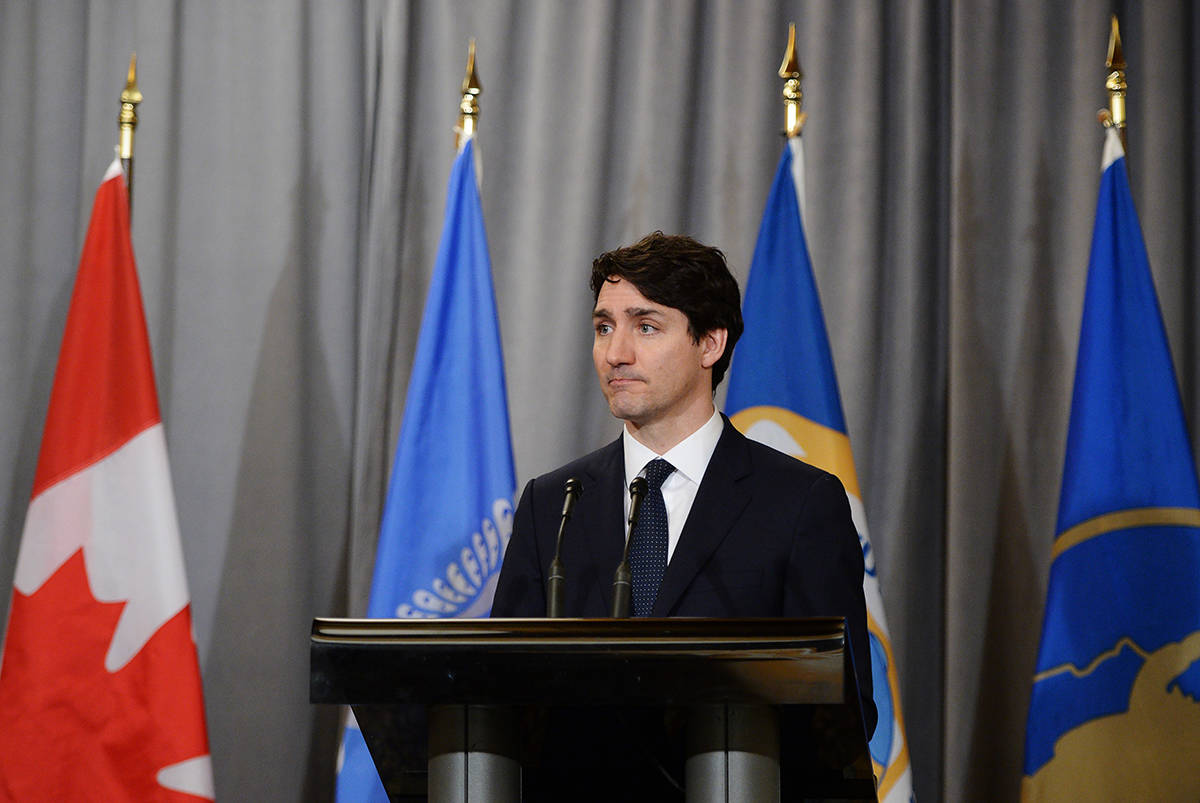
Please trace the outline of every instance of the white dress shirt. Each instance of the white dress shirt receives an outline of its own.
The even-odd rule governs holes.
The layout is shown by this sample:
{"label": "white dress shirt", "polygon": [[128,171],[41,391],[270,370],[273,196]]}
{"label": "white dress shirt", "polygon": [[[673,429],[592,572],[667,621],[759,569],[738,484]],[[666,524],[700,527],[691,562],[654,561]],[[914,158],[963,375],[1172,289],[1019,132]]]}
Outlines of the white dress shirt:
{"label": "white dress shirt", "polygon": [[[625,427],[623,431],[623,440],[626,489],[636,476],[644,476],[646,464],[660,456],[676,469],[663,483],[662,490],[668,521],[668,564],[672,556],[708,465],[723,430],[723,418],[714,408],[714,413],[706,423],[664,454],[659,455],[635,439]],[[624,496],[625,523],[627,523],[631,499],[627,492]]]}

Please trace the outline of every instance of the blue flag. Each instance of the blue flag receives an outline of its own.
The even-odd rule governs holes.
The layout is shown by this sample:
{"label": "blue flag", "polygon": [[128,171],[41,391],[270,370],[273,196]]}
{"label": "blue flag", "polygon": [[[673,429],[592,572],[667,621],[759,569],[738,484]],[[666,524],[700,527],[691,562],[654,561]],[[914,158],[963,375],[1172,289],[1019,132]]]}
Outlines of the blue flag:
{"label": "blue flag", "polygon": [[1025,800],[1200,800],[1200,493],[1168,345],[1117,133],[1108,129],[1088,273],[1055,541],[1053,546],[1044,622],[1028,717],[1022,795]]}
{"label": "blue flag", "polygon": [[[486,236],[477,182],[473,139],[461,147],[450,177],[444,225],[420,333],[378,541],[368,613],[371,618],[450,617],[482,618],[488,616],[502,557],[511,533],[515,482],[501,347]],[[346,728],[336,790],[339,803],[388,800],[359,730],[351,721]]]}
{"label": "blue flag", "polygon": [[907,802],[912,799],[911,767],[899,699],[898,677],[866,523],[866,516],[849,441],[828,337],[807,247],[803,223],[803,155],[800,137],[790,139],[783,151],[765,209],[751,265],[744,301],[745,332],[734,354],[725,408],[732,421],[744,434],[838,476],[845,487],[865,558],[864,594],[866,599],[875,702],[880,720],[870,746],[881,803]]}

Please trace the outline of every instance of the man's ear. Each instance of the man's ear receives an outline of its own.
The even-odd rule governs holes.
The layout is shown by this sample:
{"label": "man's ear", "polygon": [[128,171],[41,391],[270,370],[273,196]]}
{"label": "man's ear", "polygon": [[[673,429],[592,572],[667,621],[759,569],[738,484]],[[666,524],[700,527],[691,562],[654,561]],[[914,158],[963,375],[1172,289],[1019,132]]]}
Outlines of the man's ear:
{"label": "man's ear", "polygon": [[721,357],[724,353],[726,345],[728,332],[723,328],[711,330],[700,337],[701,350],[701,364],[703,368],[711,368]]}

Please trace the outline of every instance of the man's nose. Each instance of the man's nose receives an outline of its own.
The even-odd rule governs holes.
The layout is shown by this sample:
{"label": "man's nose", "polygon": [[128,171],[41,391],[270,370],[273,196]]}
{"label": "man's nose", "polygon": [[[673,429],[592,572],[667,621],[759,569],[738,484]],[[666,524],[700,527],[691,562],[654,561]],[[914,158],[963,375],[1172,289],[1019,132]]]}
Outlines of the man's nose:
{"label": "man's nose", "polygon": [[633,351],[631,338],[628,333],[618,329],[610,334],[605,355],[607,363],[613,366],[633,363]]}

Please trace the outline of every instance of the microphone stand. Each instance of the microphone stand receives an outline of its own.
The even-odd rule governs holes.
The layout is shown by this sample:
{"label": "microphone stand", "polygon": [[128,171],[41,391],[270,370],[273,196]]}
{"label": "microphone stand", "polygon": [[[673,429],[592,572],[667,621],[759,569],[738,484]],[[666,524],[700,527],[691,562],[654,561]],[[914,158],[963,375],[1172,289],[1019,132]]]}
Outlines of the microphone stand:
{"label": "microphone stand", "polygon": [[640,512],[640,506],[649,486],[644,477],[637,477],[630,483],[631,506],[629,515],[627,536],[621,560],[616,569],[612,587],[613,595],[612,618],[626,618],[630,617],[632,576],[628,560],[630,545]]}
{"label": "microphone stand", "polygon": [[550,565],[547,582],[547,606],[546,617],[551,618],[560,618],[564,616],[565,574],[560,555],[565,528],[578,498],[582,492],[582,486],[579,480],[573,477],[566,480],[564,492],[564,503],[557,535],[555,555]]}

